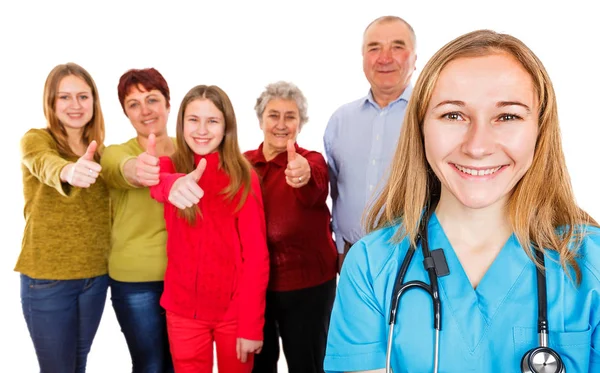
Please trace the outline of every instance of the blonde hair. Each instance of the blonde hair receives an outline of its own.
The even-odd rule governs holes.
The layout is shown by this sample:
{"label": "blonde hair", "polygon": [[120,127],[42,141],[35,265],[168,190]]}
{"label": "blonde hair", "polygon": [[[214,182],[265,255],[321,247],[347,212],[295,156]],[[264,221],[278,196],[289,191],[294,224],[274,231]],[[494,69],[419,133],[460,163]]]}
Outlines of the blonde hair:
{"label": "blonde hair", "polygon": [[[184,173],[190,173],[195,169],[194,160],[194,153],[185,141],[184,134],[184,120],[186,107],[193,101],[199,99],[205,99],[211,101],[223,114],[225,127],[223,140],[218,147],[220,159],[220,166],[229,177],[230,183],[222,192],[228,200],[233,200],[241,189],[241,195],[236,210],[237,212],[243,206],[250,191],[251,185],[251,166],[240,150],[238,143],[236,118],[232,103],[226,93],[217,86],[198,85],[190,90],[183,99],[177,116],[176,133],[177,149],[171,158],[177,172]],[[180,215],[186,219],[190,224],[194,224],[199,211],[198,206],[180,210]]]}
{"label": "blonde hair", "polygon": [[82,137],[83,142],[87,147],[92,141],[96,141],[98,146],[94,158],[98,162],[100,158],[100,153],[103,148],[105,133],[104,120],[102,112],[97,88],[94,81],[89,73],[82,67],[74,63],[68,63],[55,66],[47,77],[44,88],[43,101],[44,114],[47,121],[47,130],[56,142],[60,154],[69,158],[79,158],[69,146],[67,133],[63,125],[58,118],[55,108],[57,95],[60,83],[62,79],[68,76],[75,76],[81,79],[90,87],[93,100],[93,115],[90,121],[85,126]]}
{"label": "blonde hair", "polygon": [[367,232],[400,223],[401,227],[393,239],[398,241],[406,237],[415,245],[422,211],[439,200],[441,184],[426,160],[424,146],[423,124],[433,91],[441,72],[448,63],[458,58],[483,56],[496,53],[505,53],[515,58],[531,76],[539,104],[539,130],[532,165],[512,191],[507,208],[513,232],[529,257],[534,260],[530,247],[557,251],[560,262],[568,275],[570,266],[575,274],[576,282],[580,283],[581,271],[575,260],[584,233],[580,226],[588,224],[597,226],[596,222],[576,204],[562,149],[556,98],[550,78],[542,63],[526,45],[515,37],[486,30],[479,30],[461,36],[442,47],[427,63],[417,81],[407,108],[399,141],[390,169],[390,176],[380,195],[369,209],[365,223]]}

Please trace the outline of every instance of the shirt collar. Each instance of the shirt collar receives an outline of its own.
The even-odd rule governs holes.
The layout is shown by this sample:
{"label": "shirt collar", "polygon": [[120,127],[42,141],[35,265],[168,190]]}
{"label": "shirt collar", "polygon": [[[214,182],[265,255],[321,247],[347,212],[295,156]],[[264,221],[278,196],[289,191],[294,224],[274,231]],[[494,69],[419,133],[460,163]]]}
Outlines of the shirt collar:
{"label": "shirt collar", "polygon": [[[398,98],[393,101],[389,103],[387,107],[390,107],[401,101],[403,101],[407,103],[411,95],[413,90],[413,86],[409,82],[409,84]],[[363,106],[369,103],[381,111],[381,109],[374,99],[371,88],[368,93],[363,100]]]}

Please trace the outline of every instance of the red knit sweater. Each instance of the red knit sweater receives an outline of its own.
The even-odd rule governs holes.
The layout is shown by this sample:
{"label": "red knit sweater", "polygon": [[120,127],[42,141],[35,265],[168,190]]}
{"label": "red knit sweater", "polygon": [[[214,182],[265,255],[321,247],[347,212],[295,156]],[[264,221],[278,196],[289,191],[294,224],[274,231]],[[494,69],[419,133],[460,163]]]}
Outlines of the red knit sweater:
{"label": "red knit sweater", "polygon": [[[230,202],[220,193],[229,183],[229,177],[219,166],[219,153],[215,152],[205,156],[208,164],[198,184],[205,193],[198,205],[202,213],[193,227],[183,218],[178,216],[178,209],[168,202],[169,193],[174,182],[185,174],[176,173],[171,158],[160,157],[160,183],[150,188],[151,196],[158,201],[164,203],[164,213],[168,235],[167,244],[168,262],[164,280],[165,284],[161,304],[165,309],[182,316],[210,321],[221,321],[229,307],[238,308],[238,337],[253,340],[263,340],[263,333],[265,300],[269,267],[265,233],[264,213],[258,176],[252,171],[251,190],[242,208],[235,213],[241,192]],[[195,156],[196,166],[202,157]]]}
{"label": "red knit sweater", "polygon": [[271,265],[269,291],[286,291],[306,288],[318,285],[335,278],[337,270],[337,252],[332,237],[330,226],[330,213],[326,203],[328,192],[328,169],[323,156],[318,152],[306,150],[295,145],[297,153],[307,159],[311,169],[311,180],[302,188],[293,188],[286,183],[284,172],[287,166],[287,153],[283,152],[267,163],[263,153],[263,144],[257,150],[249,151],[245,154],[261,178],[261,187],[263,194],[265,213],[267,224],[267,239]]}

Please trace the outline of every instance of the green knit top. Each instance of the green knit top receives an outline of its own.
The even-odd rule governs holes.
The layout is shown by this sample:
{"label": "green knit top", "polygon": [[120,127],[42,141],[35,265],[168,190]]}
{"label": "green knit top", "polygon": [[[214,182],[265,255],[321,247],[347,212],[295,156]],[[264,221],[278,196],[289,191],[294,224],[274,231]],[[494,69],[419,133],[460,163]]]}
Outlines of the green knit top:
{"label": "green knit top", "polygon": [[126,162],[135,158],[144,151],[135,137],[123,144],[107,146],[103,154],[101,164],[103,168],[103,173],[110,190],[111,201],[113,209],[112,245],[109,260],[109,276],[117,281],[128,282],[140,282],[163,281],[167,262],[166,249],[167,235],[164,218],[163,205],[151,198],[148,187],[135,187],[126,180],[123,168]]}
{"label": "green knit top", "polygon": [[76,159],[68,159],[59,154],[57,144],[46,129],[30,129],[21,140],[25,227],[23,235],[22,246],[15,270],[33,278],[61,280],[88,278],[107,274],[107,257],[110,244],[110,229],[111,221],[108,189],[101,175],[89,188],[77,188],[61,182],[60,173],[63,167]]}

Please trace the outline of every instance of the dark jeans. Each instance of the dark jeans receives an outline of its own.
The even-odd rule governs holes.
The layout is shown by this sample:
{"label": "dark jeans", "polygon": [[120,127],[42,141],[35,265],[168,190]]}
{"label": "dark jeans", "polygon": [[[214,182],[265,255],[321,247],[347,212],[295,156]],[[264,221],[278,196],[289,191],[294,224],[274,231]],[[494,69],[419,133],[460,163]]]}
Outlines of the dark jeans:
{"label": "dark jeans", "polygon": [[292,291],[278,292],[267,291],[264,334],[264,344],[260,354],[255,355],[255,360],[253,373],[276,373],[279,356],[279,337],[281,336],[283,349],[285,356],[289,373],[324,373],[323,367],[330,317],[336,290],[336,278],[325,283],[314,287]]}
{"label": "dark jeans", "polygon": [[81,373],[85,372],[87,357],[100,322],[106,300],[108,281],[107,275],[87,279],[73,280],[55,280],[33,279],[21,273],[21,299],[23,312],[30,335],[33,341],[41,373]]}
{"label": "dark jeans", "polygon": [[111,299],[114,310],[129,349],[132,361],[132,373],[173,373],[173,366],[169,348],[165,311],[159,303],[165,284],[161,281],[155,282],[119,282],[111,278],[110,282],[111,290]]}

